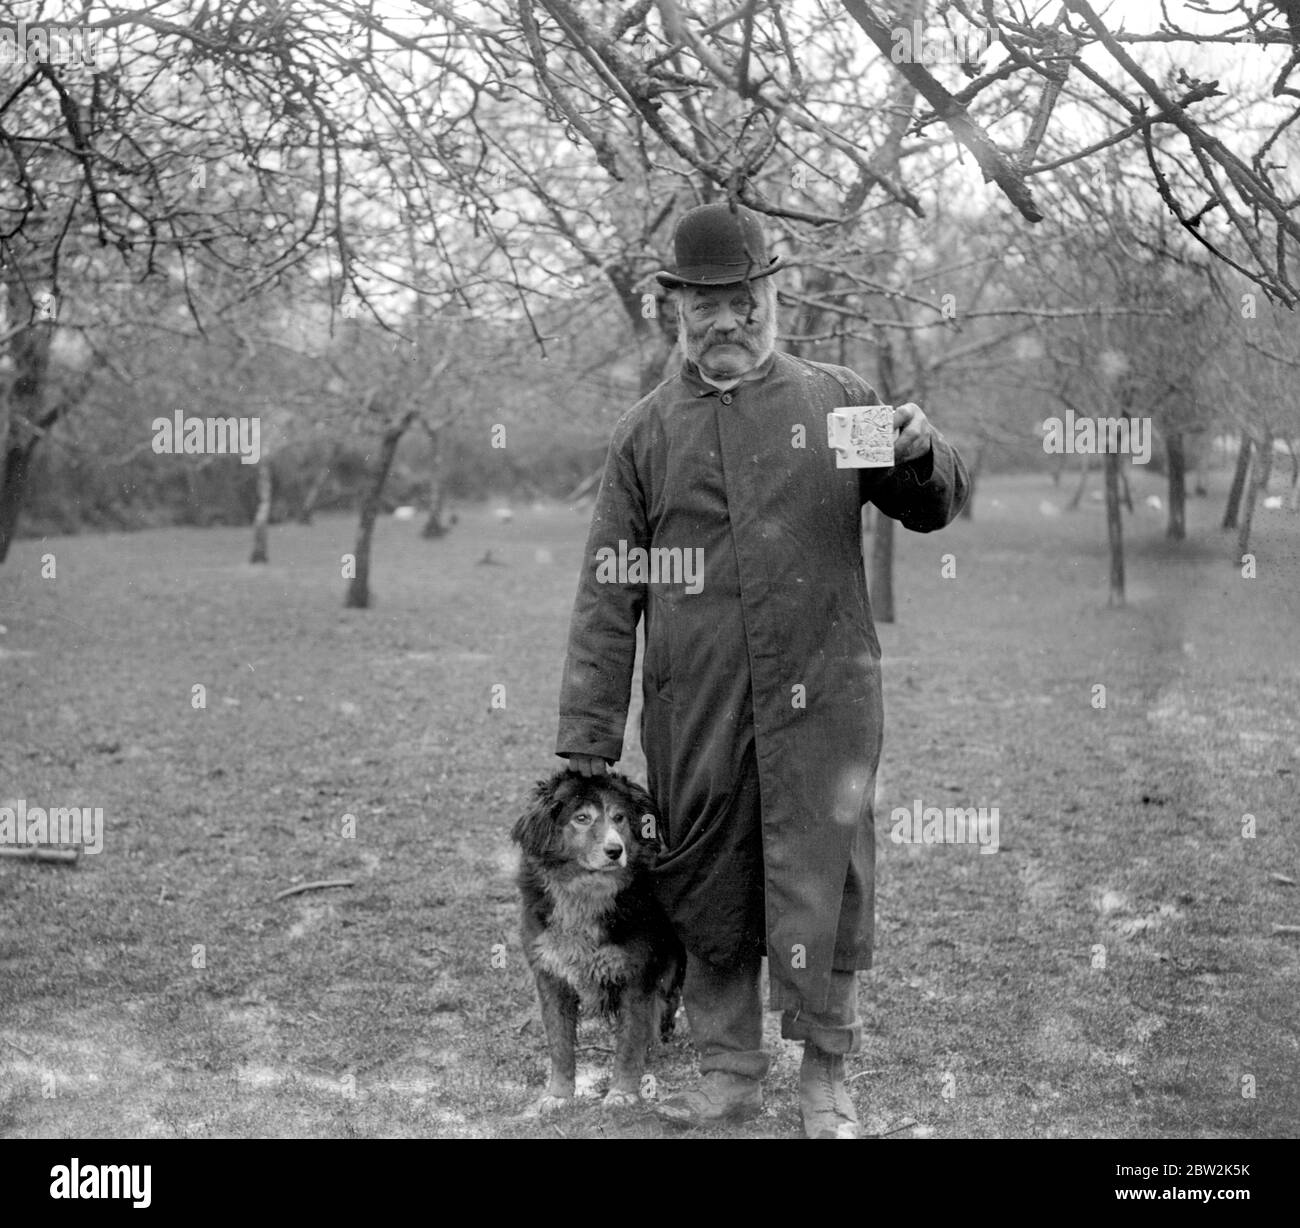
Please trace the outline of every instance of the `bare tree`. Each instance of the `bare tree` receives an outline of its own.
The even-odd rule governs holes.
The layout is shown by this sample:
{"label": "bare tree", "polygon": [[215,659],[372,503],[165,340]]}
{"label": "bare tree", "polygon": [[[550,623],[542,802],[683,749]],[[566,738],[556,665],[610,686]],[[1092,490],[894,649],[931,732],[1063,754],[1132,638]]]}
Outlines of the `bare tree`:
{"label": "bare tree", "polygon": [[[48,391],[50,335],[56,329],[80,329],[99,353],[113,325],[109,286],[135,290],[162,281],[181,299],[194,335],[207,337],[218,321],[236,319],[270,286],[325,287],[325,300],[338,306],[345,291],[385,328],[401,320],[410,292],[442,305],[456,297],[461,311],[490,313],[520,296],[519,278],[508,269],[487,266],[461,184],[450,183],[429,150],[455,144],[459,115],[431,111],[429,96],[473,100],[481,90],[468,75],[449,83],[436,75],[448,25],[431,13],[416,40],[370,28],[365,5],[248,5],[240,0],[210,0],[197,7],[175,0],[151,4],[70,1],[42,6],[42,23],[81,30],[96,46],[92,62],[74,62],[33,47],[0,89],[0,253],[9,306],[0,333],[0,359],[15,376],[4,383],[0,421],[0,559],[11,540],[33,451],[70,404]],[[415,229],[438,254],[435,277],[408,285],[389,260],[394,238]],[[48,298],[58,312],[46,319],[34,305]]]}

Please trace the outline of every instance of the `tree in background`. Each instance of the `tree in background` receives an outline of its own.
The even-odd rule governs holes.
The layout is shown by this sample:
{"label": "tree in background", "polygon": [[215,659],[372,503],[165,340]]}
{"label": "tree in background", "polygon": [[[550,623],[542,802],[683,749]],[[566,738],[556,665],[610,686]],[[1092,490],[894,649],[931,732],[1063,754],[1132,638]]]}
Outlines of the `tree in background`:
{"label": "tree in background", "polygon": [[[1294,118],[1296,44],[1281,9],[1250,0],[1223,14],[1186,11],[1149,28],[1113,30],[1086,2],[1069,0],[1033,19],[1011,4],[752,1],[736,7],[678,0],[487,0],[475,6],[424,5],[402,14],[344,0],[274,7],[213,0],[193,12],[179,0],[142,9],[122,3],[54,6],[51,17],[100,32],[97,72],[39,59],[24,64],[0,107],[0,228],[13,301],[4,328],[9,393],[0,403],[8,505],[73,393],[93,398],[109,382],[124,293],[183,308],[192,337],[216,336],[227,317],[266,353],[275,329],[255,313],[261,295],[278,290],[331,329],[345,312],[408,340],[414,305],[473,327],[505,327],[540,359],[571,354],[568,330],[614,303],[623,332],[623,362],[589,351],[581,366],[605,361],[611,402],[655,383],[673,339],[652,274],[667,258],[671,218],[701,200],[734,198],[766,214],[780,250],[797,258],[783,290],[794,345],[809,355],[889,373],[893,397],[938,398],[945,430],[977,447],[1016,439],[1035,413],[1031,383],[1006,378],[1015,369],[1043,382],[1042,352],[1082,312],[1117,319],[1133,309],[1110,299],[1071,303],[1072,287],[1030,285],[1036,248],[1048,253],[1074,227],[1105,234],[1095,182],[1117,176],[1134,232],[1152,242],[1167,212],[1166,246],[1187,262],[1193,250],[1284,305],[1295,301],[1295,176],[1275,155]],[[315,478],[348,431],[293,411],[277,469],[317,451]],[[440,444],[486,447],[476,421],[492,407],[472,406]],[[1209,75],[1227,52],[1250,68],[1226,91]],[[85,340],[78,365],[48,358],[65,330]],[[509,449],[498,459],[521,485],[532,481],[528,465]],[[345,409],[355,422],[381,427],[364,395]],[[60,308],[51,328],[34,306],[47,293]],[[256,504],[268,514],[269,473]]]}

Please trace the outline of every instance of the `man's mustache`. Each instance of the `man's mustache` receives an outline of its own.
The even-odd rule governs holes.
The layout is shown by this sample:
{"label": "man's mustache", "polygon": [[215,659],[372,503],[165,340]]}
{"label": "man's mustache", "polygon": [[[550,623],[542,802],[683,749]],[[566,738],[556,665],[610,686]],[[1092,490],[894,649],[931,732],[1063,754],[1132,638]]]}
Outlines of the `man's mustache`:
{"label": "man's mustache", "polygon": [[721,337],[711,331],[706,333],[702,343],[705,348],[722,344],[734,344],[752,350],[756,348],[755,342],[761,341],[761,329],[748,329],[741,332],[732,333]]}

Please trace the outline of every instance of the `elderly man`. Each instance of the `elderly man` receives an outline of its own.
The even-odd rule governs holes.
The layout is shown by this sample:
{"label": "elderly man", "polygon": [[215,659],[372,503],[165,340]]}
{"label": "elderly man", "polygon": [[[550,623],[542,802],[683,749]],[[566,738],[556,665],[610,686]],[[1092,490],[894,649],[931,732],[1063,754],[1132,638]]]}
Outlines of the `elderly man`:
{"label": "elderly man", "polygon": [[663,852],[655,871],[656,891],[688,951],[684,999],[702,1077],[698,1088],[659,1101],[660,1116],[689,1126],[757,1116],[769,1058],[762,1045],[761,958],[768,957],[772,1009],[781,1011],[781,1036],[805,1042],[799,1082],[804,1128],[808,1137],[861,1137],[856,1113],[844,1083],[844,1055],[861,1047],[855,970],[871,967],[874,920],[873,792],[883,728],[879,644],[868,605],[860,538],[860,507],[867,500],[914,532],[939,530],[959,512],[969,490],[965,466],[914,403],[897,407],[893,468],[838,468],[826,443],[827,411],[879,400],[855,372],[775,352],[777,258],[769,258],[761,221],[751,210],[721,202],[693,209],[680,218],[674,237],[676,264],[657,276],[677,293],[682,367],[623,416],[615,428],[593,518],[572,621],[562,687],[557,751],[581,774],[600,772],[621,756],[640,619],[644,619],[642,740],[650,790],[664,813]]}

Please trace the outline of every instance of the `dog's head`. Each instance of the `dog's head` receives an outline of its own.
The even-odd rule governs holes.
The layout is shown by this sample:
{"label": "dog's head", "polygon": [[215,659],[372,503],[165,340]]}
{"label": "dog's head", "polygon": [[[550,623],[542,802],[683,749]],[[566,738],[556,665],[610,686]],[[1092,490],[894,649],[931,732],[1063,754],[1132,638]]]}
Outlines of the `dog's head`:
{"label": "dog's head", "polygon": [[511,834],[527,856],[555,868],[570,866],[577,872],[604,874],[633,871],[651,864],[659,850],[659,812],[647,791],[617,772],[586,777],[565,768],[535,787],[529,810],[517,820]]}

